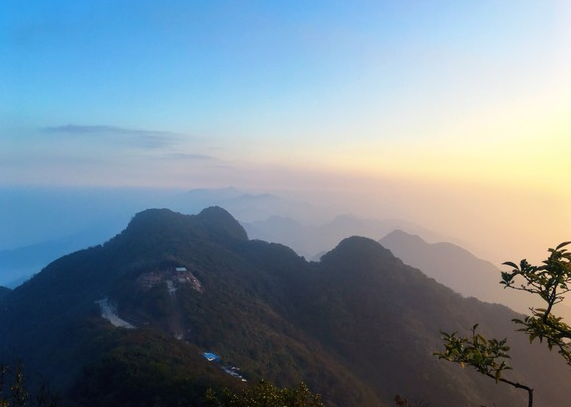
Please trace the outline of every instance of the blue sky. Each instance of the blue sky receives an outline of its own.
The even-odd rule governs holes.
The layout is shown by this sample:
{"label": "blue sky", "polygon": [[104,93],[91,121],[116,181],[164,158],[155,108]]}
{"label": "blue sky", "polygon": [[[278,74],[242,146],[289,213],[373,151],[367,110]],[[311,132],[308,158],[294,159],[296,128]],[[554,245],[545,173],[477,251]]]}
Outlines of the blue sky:
{"label": "blue sky", "polygon": [[[514,201],[520,202],[514,213],[552,231],[569,230],[571,194],[562,187],[571,169],[566,151],[571,147],[571,7],[567,1],[285,1],[3,1],[0,25],[0,186],[223,187],[229,185],[252,190],[304,191],[340,200],[349,193],[371,213],[379,201],[394,200],[395,216],[416,216],[418,221],[444,225],[450,233],[466,227],[482,237],[486,233],[470,222],[470,215],[485,207],[490,226],[502,223],[505,230],[521,223],[516,216],[507,223],[505,215]],[[398,198],[376,192],[390,187]],[[415,199],[428,210],[409,204]],[[495,196],[497,211],[488,203]],[[441,210],[456,201],[454,210]]]}
{"label": "blue sky", "polygon": [[[434,129],[506,100],[537,94],[535,88],[546,91],[569,64],[569,55],[562,55],[570,37],[562,38],[566,8],[563,2],[478,2],[364,1],[346,2],[324,1],[301,2],[237,1],[139,1],[68,1],[7,1],[0,23],[2,32],[0,76],[4,96],[0,105],[4,134],[66,126],[106,126],[120,129],[179,133],[189,149],[222,148],[229,145],[248,146],[256,157],[258,149],[276,159],[274,146],[303,156],[302,147],[318,149],[324,145],[335,152],[353,143],[367,144],[435,137]],[[207,154],[203,149],[190,154]]]}

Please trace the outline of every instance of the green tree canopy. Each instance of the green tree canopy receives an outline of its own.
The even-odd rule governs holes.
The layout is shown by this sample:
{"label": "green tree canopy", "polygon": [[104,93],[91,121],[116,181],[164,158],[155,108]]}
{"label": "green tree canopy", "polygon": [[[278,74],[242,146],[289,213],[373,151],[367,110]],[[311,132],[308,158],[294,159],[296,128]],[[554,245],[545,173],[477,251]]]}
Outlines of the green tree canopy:
{"label": "green tree canopy", "polygon": [[[555,248],[547,249],[550,254],[539,266],[530,264],[524,259],[518,264],[506,261],[504,265],[511,267],[511,271],[501,273],[502,279],[500,283],[506,288],[524,291],[541,298],[546,306],[539,308],[530,308],[530,314],[523,319],[513,319],[515,323],[522,326],[519,330],[529,335],[530,343],[537,339],[541,342],[546,341],[550,350],[555,348],[565,360],[571,366],[571,327],[552,313],[555,305],[563,301],[571,289],[571,255],[566,248],[571,242],[563,242]],[[488,339],[476,332],[478,324],[472,327],[472,337],[459,337],[456,332],[451,333],[441,332],[445,348],[443,352],[434,352],[435,356],[451,362],[458,363],[463,367],[467,365],[472,367],[482,374],[492,378],[498,383],[502,382],[527,391],[528,395],[528,406],[533,407],[533,389],[529,387],[503,377],[503,372],[511,369],[507,363],[509,347],[506,340]]]}
{"label": "green tree canopy", "polygon": [[319,394],[313,394],[304,383],[300,383],[297,387],[291,388],[280,388],[273,385],[262,380],[254,387],[248,388],[237,394],[230,391],[226,390],[220,395],[215,392],[211,389],[207,390],[206,399],[210,406],[215,407],[324,407]]}

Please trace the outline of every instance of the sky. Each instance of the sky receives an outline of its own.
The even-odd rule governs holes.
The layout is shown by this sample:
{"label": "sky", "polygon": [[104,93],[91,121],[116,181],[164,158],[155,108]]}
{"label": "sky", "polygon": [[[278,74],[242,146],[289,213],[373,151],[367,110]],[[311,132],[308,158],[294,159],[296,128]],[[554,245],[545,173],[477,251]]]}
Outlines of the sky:
{"label": "sky", "polygon": [[249,191],[270,192],[338,207],[342,210],[379,218],[402,217],[467,242],[468,246],[483,253],[542,256],[546,248],[571,238],[571,195],[568,178],[571,173],[571,3],[565,0],[404,1],[400,0],[310,1],[212,1],[2,0],[0,19],[0,187],[52,188],[79,187],[217,188],[231,186]]}

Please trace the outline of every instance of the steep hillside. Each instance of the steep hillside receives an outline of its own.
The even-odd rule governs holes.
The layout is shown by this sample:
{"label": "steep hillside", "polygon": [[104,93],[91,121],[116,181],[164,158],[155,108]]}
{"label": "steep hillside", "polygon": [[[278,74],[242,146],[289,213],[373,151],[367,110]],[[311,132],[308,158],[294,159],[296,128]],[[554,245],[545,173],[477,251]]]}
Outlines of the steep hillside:
{"label": "steep hillside", "polygon": [[466,296],[473,296],[483,301],[492,302],[501,302],[522,312],[526,312],[527,306],[523,304],[527,296],[518,292],[504,290],[499,283],[500,277],[498,268],[486,261],[477,258],[465,249],[450,243],[428,243],[418,236],[410,234],[400,230],[394,230],[379,241],[383,246],[391,250],[394,255],[402,259],[405,263],[418,268],[441,283]]}
{"label": "steep hillside", "polygon": [[8,295],[11,291],[9,288],[0,286],[0,300],[2,300],[2,298]]}
{"label": "steep hillside", "polygon": [[[0,339],[0,360],[21,356],[27,366],[47,377],[73,403],[90,406],[202,405],[201,393],[209,386],[228,386],[236,388],[263,378],[282,386],[292,386],[303,380],[322,397],[328,407],[390,406],[395,394],[441,406],[513,405],[524,396],[469,372],[436,360],[431,354],[440,348],[439,330],[464,330],[480,321],[483,331],[496,336],[511,336],[517,379],[535,385],[538,406],[563,405],[570,397],[567,368],[556,357],[540,347],[530,347],[525,336],[514,334],[509,321],[516,315],[507,308],[466,299],[405,264],[373,240],[355,237],[344,240],[318,263],[310,263],[285,246],[249,239],[242,226],[223,209],[212,207],[190,217],[161,208],[137,213],[123,232],[105,244],[70,254],[50,264],[30,281],[3,296],[0,311],[0,324],[11,328]],[[209,362],[199,354],[212,351],[222,358],[220,362]]]}
{"label": "steep hillside", "polygon": [[[422,270],[422,272],[466,297],[475,297],[483,301],[503,304],[519,312],[527,313],[530,306],[542,307],[541,301],[526,293],[518,291],[505,289],[499,284],[500,274],[497,267],[489,262],[479,259],[466,250],[456,245],[444,242],[436,243],[428,243],[418,236],[400,230],[396,230],[383,237],[379,242],[407,264]],[[561,304],[556,307],[556,313],[567,320],[571,320],[571,307],[567,304]],[[520,260],[518,259],[505,259],[509,260]]]}
{"label": "steep hillside", "polygon": [[[480,322],[482,331],[491,336],[510,337],[514,359],[512,363],[520,367],[512,374],[522,381],[542,386],[540,405],[558,405],[553,395],[560,400],[566,399],[562,390],[569,379],[567,369],[555,354],[550,354],[539,346],[530,349],[527,337],[514,334],[510,320],[514,317],[514,313],[505,307],[483,303],[474,299],[465,299],[416,270],[408,266],[374,241],[364,238],[354,237],[343,240],[336,249],[324,256],[315,277],[320,287],[319,295],[314,296],[306,308],[312,310],[306,314],[306,326],[323,343],[342,357],[345,362],[361,379],[370,383],[385,401],[396,390],[402,394],[440,406],[457,405],[515,405],[514,400],[525,402],[525,395],[490,383],[472,372],[459,371],[434,359],[430,351],[442,347],[438,332],[442,330],[463,332],[475,322]],[[541,364],[547,373],[552,368],[558,372],[548,378],[535,375]],[[505,400],[506,392],[512,401]]]}

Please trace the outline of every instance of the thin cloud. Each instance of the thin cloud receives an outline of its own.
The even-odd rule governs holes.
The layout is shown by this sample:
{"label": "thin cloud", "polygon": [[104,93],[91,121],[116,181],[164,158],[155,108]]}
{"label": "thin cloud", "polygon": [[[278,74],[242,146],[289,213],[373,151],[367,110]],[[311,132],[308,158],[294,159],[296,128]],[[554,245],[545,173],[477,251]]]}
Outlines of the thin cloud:
{"label": "thin cloud", "polygon": [[178,153],[171,153],[173,154],[168,154],[164,156],[165,158],[170,159],[177,160],[200,161],[208,161],[217,160],[217,158],[213,156],[201,154]]}
{"label": "thin cloud", "polygon": [[88,137],[108,137],[117,136],[129,139],[136,146],[148,149],[157,149],[169,146],[178,142],[180,135],[176,133],[164,131],[148,130],[132,129],[112,126],[96,125],[74,125],[71,124],[62,126],[46,127],[41,129],[44,133],[51,134],[57,134],[69,136]]}
{"label": "thin cloud", "polygon": [[170,137],[178,136],[178,134],[173,132],[149,130],[131,129],[113,126],[95,125],[76,125],[68,124],[70,125],[47,127],[43,128],[42,130],[47,133],[51,133],[82,134],[115,134],[138,135],[172,136]]}

